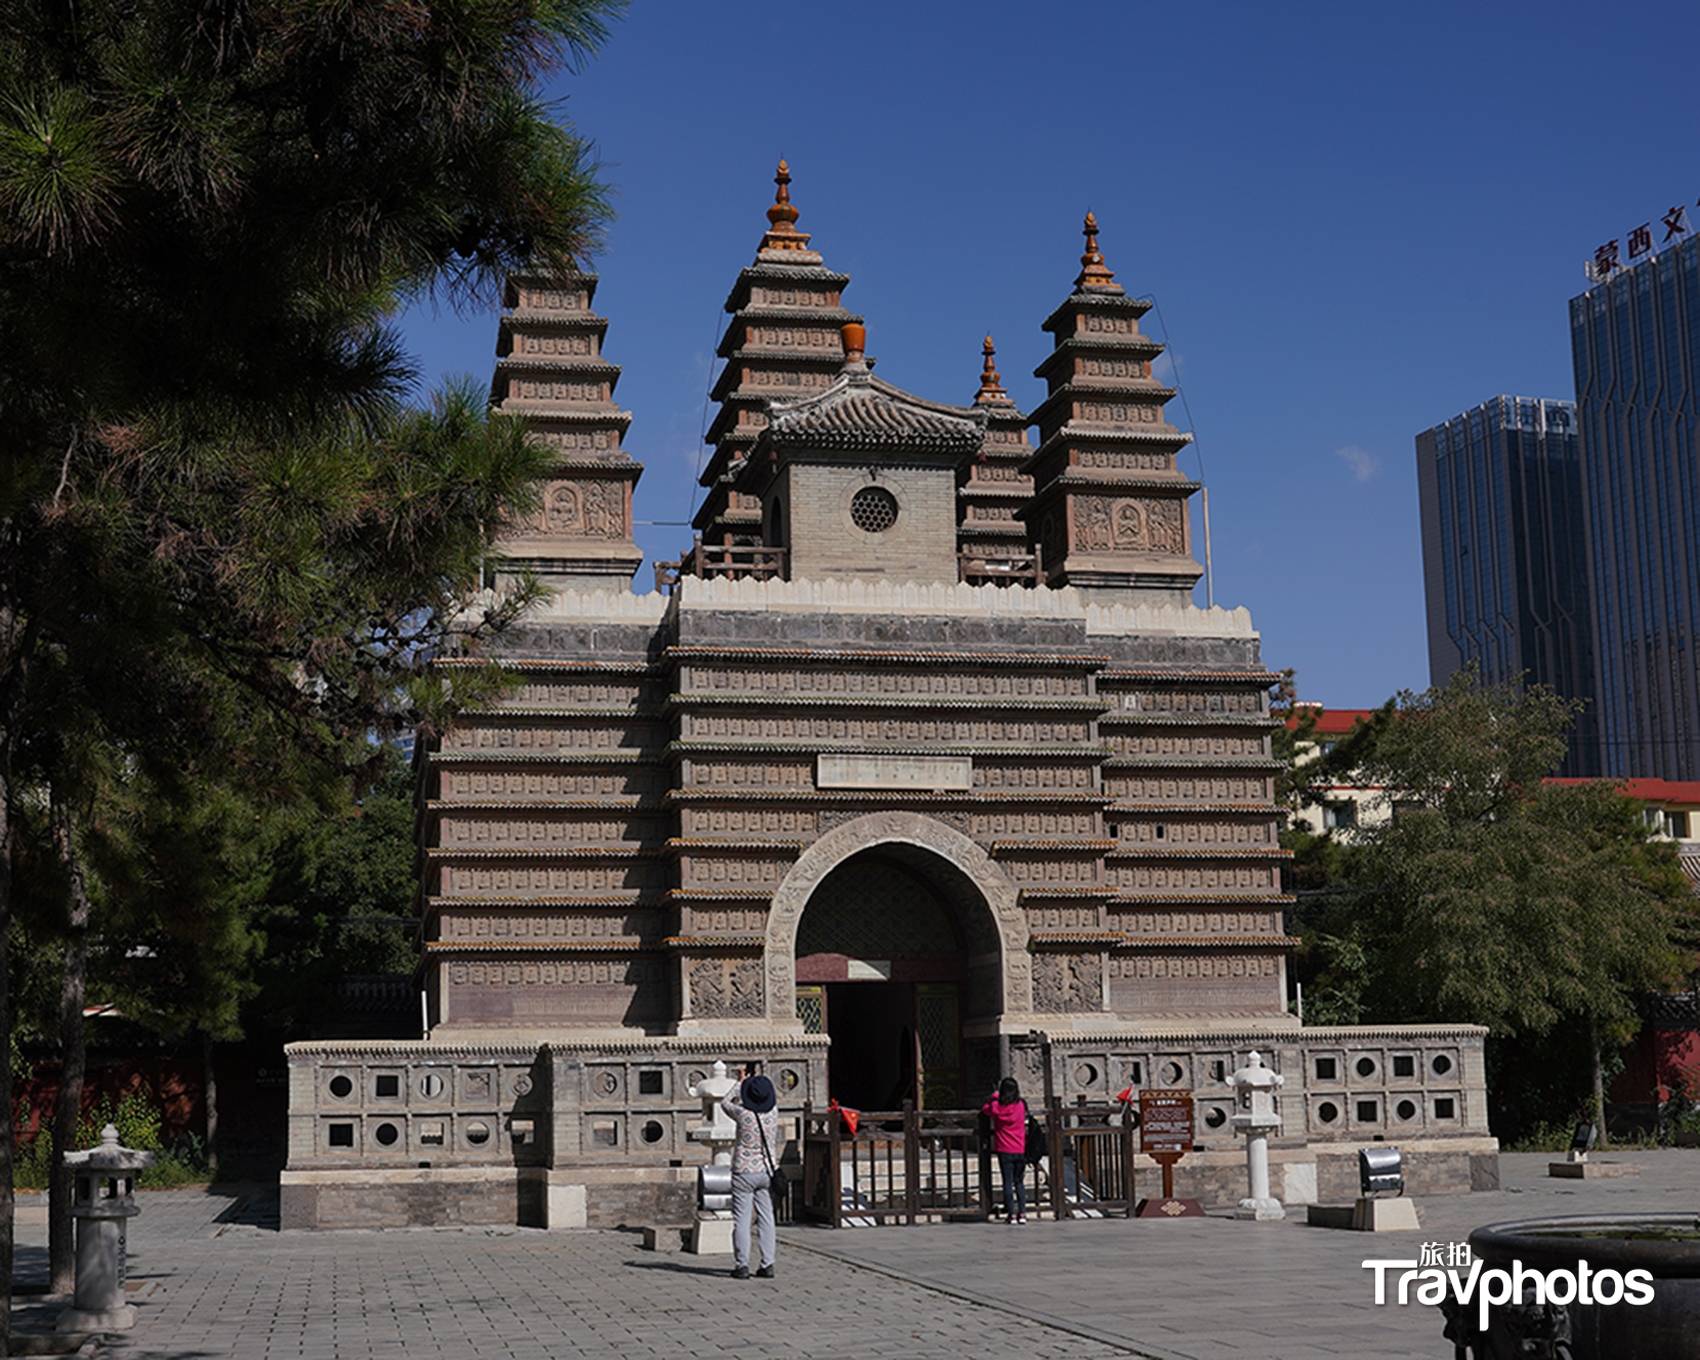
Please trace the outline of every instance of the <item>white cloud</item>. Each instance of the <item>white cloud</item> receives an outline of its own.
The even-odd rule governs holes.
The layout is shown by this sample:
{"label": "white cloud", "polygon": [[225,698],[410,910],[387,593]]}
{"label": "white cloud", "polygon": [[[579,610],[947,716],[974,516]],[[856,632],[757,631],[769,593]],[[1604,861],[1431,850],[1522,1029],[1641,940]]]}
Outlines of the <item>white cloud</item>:
{"label": "white cloud", "polygon": [[1347,445],[1336,450],[1335,455],[1349,470],[1354,480],[1360,482],[1366,482],[1373,478],[1379,470],[1380,462],[1379,457],[1358,445]]}

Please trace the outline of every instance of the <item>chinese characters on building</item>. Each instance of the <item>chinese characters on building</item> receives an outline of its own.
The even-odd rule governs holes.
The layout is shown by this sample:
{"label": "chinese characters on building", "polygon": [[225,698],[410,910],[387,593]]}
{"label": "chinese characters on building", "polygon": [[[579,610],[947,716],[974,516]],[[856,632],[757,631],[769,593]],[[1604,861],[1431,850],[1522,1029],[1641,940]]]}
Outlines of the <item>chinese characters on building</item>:
{"label": "chinese characters on building", "polygon": [[[1584,266],[1585,275],[1594,283],[1606,281],[1617,271],[1635,263],[1655,252],[1654,225],[1649,221],[1633,228],[1627,235],[1627,260],[1620,250],[1620,240],[1615,238],[1597,247],[1591,259]],[[1664,232],[1658,244],[1663,245],[1686,238],[1690,231],[1686,205],[1675,205],[1668,209],[1659,220]]]}

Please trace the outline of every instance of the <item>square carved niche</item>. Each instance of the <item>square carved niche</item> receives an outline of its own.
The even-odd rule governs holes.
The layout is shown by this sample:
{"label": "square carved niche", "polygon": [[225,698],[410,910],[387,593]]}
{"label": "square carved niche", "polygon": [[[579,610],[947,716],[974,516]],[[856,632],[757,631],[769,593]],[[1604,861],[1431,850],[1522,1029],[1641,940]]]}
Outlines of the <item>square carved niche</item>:
{"label": "square carved niche", "polygon": [[637,1072],[637,1094],[641,1096],[661,1096],[666,1094],[667,1076],[666,1070],[661,1068],[643,1068]]}
{"label": "square carved niche", "polygon": [[493,1105],[497,1099],[495,1070],[491,1068],[460,1068],[459,1077],[460,1102],[467,1104]]}
{"label": "square carved niche", "polygon": [[398,1072],[377,1072],[372,1075],[372,1094],[375,1099],[391,1100],[400,1099],[403,1093],[402,1084],[402,1074]]}
{"label": "square carved niche", "polygon": [[358,1145],[358,1135],[357,1122],[352,1120],[331,1120],[324,1124],[326,1148],[333,1151],[354,1151]]}
{"label": "square carved niche", "polygon": [[588,1132],[590,1150],[601,1150],[620,1147],[620,1125],[617,1119],[602,1118],[590,1120]]}
{"label": "square carved niche", "polygon": [[446,1126],[445,1121],[438,1119],[415,1122],[416,1141],[421,1148],[443,1148],[446,1144]]}

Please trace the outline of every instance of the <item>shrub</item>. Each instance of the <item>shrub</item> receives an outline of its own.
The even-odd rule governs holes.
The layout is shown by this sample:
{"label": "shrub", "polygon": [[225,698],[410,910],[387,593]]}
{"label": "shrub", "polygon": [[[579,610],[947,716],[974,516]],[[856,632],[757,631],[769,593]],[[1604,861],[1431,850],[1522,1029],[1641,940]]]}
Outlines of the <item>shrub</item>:
{"label": "shrub", "polygon": [[[208,1180],[208,1162],[203,1140],[187,1134],[168,1147],[164,1144],[161,1111],[145,1093],[132,1090],[115,1101],[106,1096],[80,1116],[74,1144],[76,1149],[90,1148],[99,1144],[103,1128],[110,1123],[116,1127],[121,1145],[155,1153],[155,1163],[136,1179],[139,1189],[170,1188]],[[46,1190],[49,1185],[54,1152],[51,1128],[45,1123],[33,1139],[18,1146],[13,1183],[19,1189]]]}

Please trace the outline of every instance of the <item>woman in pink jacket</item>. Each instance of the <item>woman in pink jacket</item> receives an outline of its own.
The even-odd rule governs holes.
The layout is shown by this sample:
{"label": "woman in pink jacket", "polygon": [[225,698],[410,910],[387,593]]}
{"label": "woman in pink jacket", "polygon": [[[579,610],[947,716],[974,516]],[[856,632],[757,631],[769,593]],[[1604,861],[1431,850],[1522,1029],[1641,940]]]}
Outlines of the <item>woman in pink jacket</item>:
{"label": "woman in pink jacket", "polygon": [[1026,1224],[1024,1177],[1028,1110],[1015,1079],[1007,1077],[1001,1081],[998,1090],[983,1104],[981,1113],[990,1120],[993,1152],[997,1155],[1002,1178],[1006,1222],[1011,1225]]}

